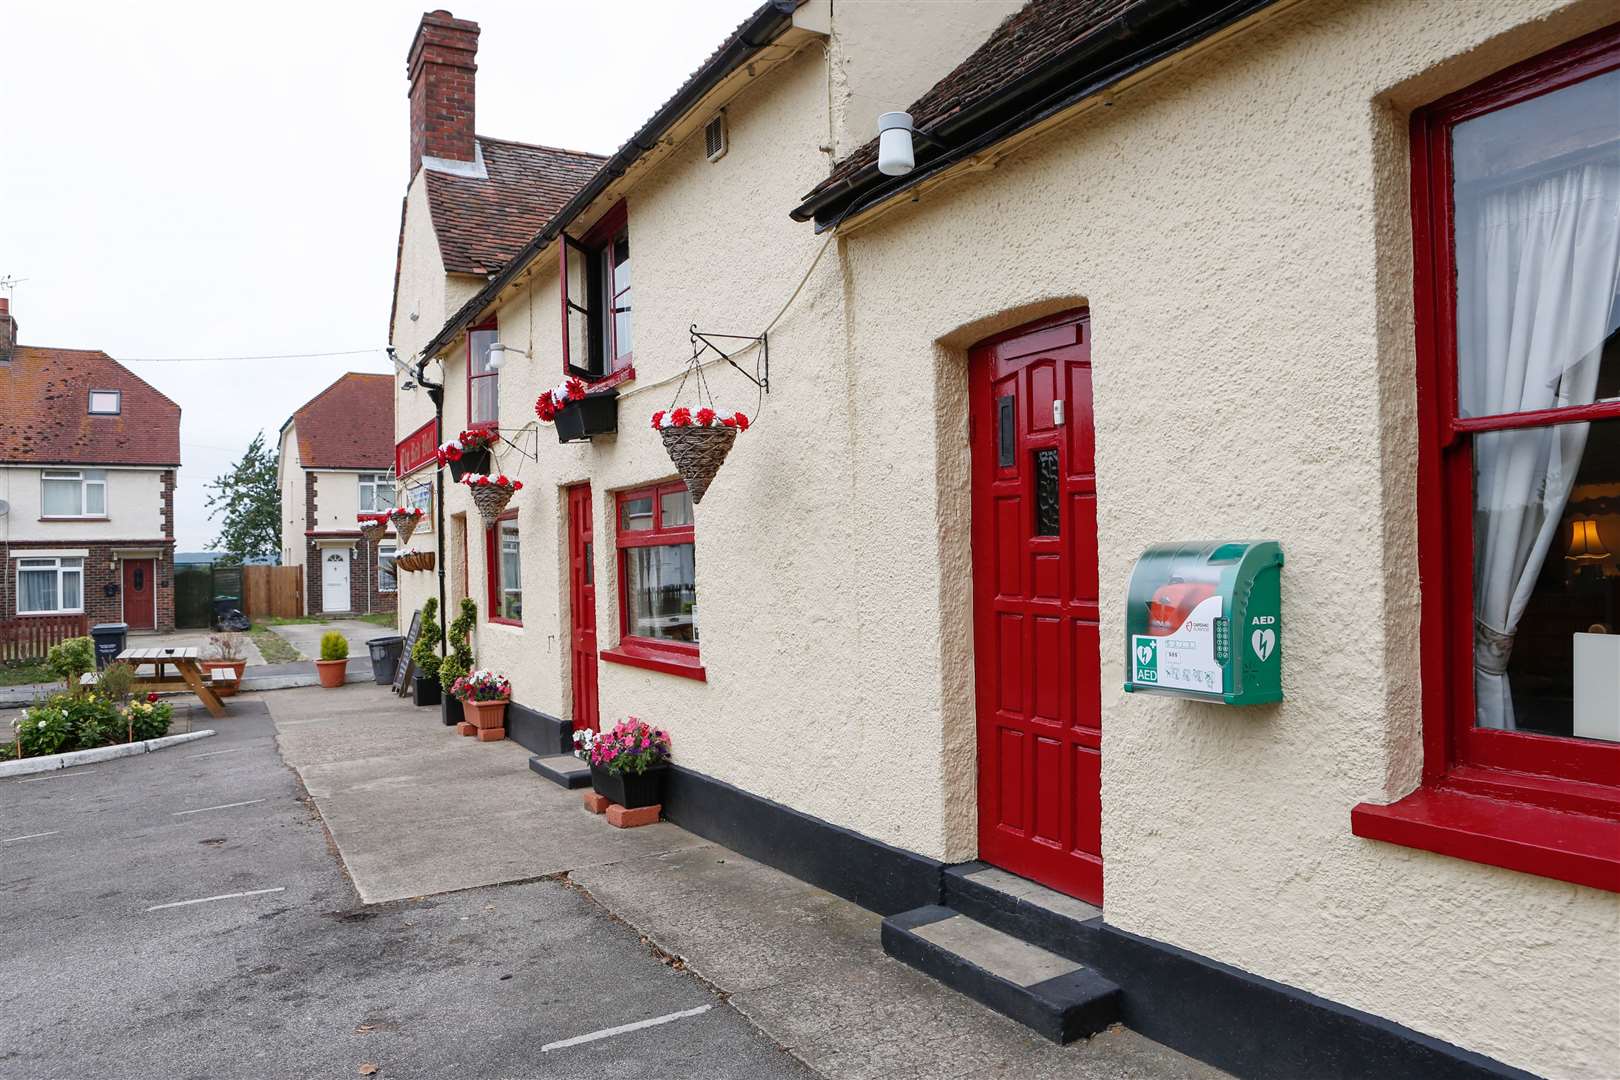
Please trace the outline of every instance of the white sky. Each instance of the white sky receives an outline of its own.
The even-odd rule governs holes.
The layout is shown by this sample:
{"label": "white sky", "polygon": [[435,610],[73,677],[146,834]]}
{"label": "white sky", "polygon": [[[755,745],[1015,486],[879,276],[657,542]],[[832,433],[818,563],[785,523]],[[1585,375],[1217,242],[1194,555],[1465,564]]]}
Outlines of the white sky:
{"label": "white sky", "polygon": [[[256,355],[361,349],[385,345],[400,205],[408,177],[407,52],[424,2],[302,4],[169,3],[161,5],[0,0],[0,277],[20,277],[12,302],[23,344],[102,349],[116,358]],[[605,2],[462,0],[449,10],[481,23],[476,125],[480,134],[607,153],[620,146],[755,7],[758,0],[613,0]],[[261,428],[270,441],[291,412],[347,370],[389,370],[380,350],[376,355],[268,362],[130,363],[131,369],[183,406],[176,530],[179,550],[204,550],[218,527],[206,519],[204,482],[227,469]]]}

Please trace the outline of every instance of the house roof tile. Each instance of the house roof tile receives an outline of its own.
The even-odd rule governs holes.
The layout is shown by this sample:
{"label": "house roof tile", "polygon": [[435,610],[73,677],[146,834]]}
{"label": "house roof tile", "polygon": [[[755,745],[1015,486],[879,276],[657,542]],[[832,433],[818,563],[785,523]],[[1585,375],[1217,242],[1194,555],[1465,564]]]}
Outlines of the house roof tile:
{"label": "house roof tile", "polygon": [[308,468],[365,469],[387,470],[392,467],[394,456],[394,408],[392,375],[347,373],[295,412],[288,422],[295,425],[301,467]]}
{"label": "house roof tile", "polygon": [[468,177],[427,169],[425,179],[431,216],[446,271],[484,275],[495,272],[521,250],[606,159],[597,155],[478,136],[488,178]]}
{"label": "house roof tile", "polygon": [[[10,363],[0,363],[0,462],[52,464],[112,464],[178,466],[181,460],[179,438],[181,410],[177,404],[102,351],[65,349],[18,345]],[[117,390],[122,394],[118,415],[89,415],[90,390]]]}

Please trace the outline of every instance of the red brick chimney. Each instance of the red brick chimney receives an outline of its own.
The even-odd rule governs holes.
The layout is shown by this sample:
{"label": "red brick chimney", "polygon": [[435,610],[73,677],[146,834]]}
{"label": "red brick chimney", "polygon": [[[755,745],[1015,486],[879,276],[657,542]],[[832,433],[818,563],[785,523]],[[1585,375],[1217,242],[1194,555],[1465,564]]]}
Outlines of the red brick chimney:
{"label": "red brick chimney", "polygon": [[9,312],[9,299],[0,296],[0,363],[7,363],[11,361],[15,346],[17,334],[17,325],[15,320]]}
{"label": "red brick chimney", "polygon": [[480,26],[471,20],[459,20],[447,11],[437,10],[423,15],[407,58],[410,87],[410,174],[413,179],[424,156],[468,162],[475,161],[475,60]]}

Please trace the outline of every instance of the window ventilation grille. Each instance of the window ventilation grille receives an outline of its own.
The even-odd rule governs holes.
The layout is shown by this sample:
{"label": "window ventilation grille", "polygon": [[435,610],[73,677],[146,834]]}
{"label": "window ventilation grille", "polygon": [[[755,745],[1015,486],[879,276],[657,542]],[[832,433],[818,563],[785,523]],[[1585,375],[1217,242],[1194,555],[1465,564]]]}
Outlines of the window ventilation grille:
{"label": "window ventilation grille", "polygon": [[727,153],[728,144],[724,112],[718,114],[707,124],[705,129],[706,151],[708,160],[712,162],[717,161]]}

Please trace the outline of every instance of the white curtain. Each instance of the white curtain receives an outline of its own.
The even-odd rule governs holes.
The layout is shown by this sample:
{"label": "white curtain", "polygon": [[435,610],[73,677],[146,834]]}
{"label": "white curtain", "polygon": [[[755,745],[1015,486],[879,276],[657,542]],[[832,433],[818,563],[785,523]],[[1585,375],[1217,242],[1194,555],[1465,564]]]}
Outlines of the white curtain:
{"label": "white curtain", "polygon": [[[1611,159],[1583,164],[1457,202],[1459,402],[1463,416],[1477,416],[1593,403],[1602,343],[1610,330],[1620,278],[1620,163]],[[1506,670],[1518,624],[1546,559],[1560,535],[1560,522],[1586,445],[1587,423],[1484,434],[1475,438],[1475,650],[1477,726],[1512,730],[1515,722]]]}

